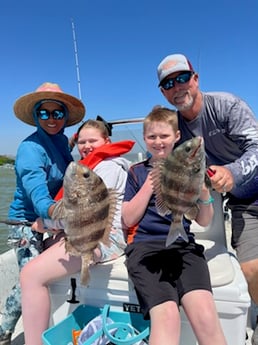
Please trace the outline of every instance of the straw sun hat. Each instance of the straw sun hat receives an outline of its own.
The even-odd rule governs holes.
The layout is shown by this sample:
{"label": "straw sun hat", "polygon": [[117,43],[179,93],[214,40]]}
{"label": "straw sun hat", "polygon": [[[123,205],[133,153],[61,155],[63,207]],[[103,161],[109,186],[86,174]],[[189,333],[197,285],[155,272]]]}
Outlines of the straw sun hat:
{"label": "straw sun hat", "polygon": [[67,127],[79,123],[83,118],[85,114],[85,107],[81,101],[77,98],[63,92],[59,85],[54,83],[46,82],[37,88],[36,91],[22,96],[18,99],[16,101],[14,105],[14,112],[17,118],[30,125],[36,126],[35,122],[33,118],[33,109],[36,103],[43,100],[53,100],[58,101],[64,103],[67,108],[69,113],[68,118],[66,125]]}

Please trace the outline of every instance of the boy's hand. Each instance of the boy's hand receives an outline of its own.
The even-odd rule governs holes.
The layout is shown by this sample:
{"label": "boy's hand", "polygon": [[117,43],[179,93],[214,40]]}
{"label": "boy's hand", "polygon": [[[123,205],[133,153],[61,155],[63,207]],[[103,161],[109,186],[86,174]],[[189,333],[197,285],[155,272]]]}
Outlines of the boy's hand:
{"label": "boy's hand", "polygon": [[204,182],[201,193],[199,198],[202,200],[208,200],[210,197],[210,193],[209,189],[206,185]]}
{"label": "boy's hand", "polygon": [[144,183],[145,187],[146,185],[148,189],[149,187],[149,191],[150,189],[152,193],[153,191],[153,181],[151,176],[151,172],[150,172],[147,177]]}

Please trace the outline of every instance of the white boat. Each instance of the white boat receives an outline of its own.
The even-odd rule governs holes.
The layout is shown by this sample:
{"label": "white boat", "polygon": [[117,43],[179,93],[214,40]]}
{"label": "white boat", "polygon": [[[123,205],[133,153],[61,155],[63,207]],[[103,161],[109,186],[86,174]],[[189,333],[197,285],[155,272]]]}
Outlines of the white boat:
{"label": "white boat", "polygon": [[[205,246],[205,252],[210,272],[214,298],[221,323],[228,345],[251,345],[252,323],[252,310],[246,282],[232,248],[228,244],[230,235],[230,222],[224,221],[223,206],[223,201],[220,194],[213,192],[215,212],[212,223],[206,228],[200,227],[196,223],[192,223],[192,230],[196,235],[197,241]],[[80,274],[73,275],[50,285],[50,290],[52,305],[50,330],[44,333],[45,345],[67,345],[71,339],[71,330],[67,329],[68,335],[63,332],[61,336],[54,337],[61,322],[66,322],[68,316],[81,304],[91,305],[99,307],[109,304],[114,311],[138,311],[138,303],[133,285],[128,277],[124,255],[116,260],[91,267],[91,277],[88,287],[80,286]],[[10,250],[0,256],[0,306],[2,310],[5,299],[14,283],[18,280],[18,270],[14,252]],[[183,310],[180,309],[182,323],[180,345],[194,345],[198,344]],[[13,345],[24,345],[22,323],[20,319],[13,337]],[[248,339],[246,342],[246,332],[248,332]],[[53,336],[56,341],[51,343]]]}

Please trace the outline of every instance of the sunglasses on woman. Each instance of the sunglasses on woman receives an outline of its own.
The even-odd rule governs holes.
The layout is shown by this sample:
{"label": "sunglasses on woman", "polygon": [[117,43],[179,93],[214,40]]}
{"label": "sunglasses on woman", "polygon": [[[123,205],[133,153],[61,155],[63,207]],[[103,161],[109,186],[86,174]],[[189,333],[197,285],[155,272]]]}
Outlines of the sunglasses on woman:
{"label": "sunglasses on woman", "polygon": [[179,84],[184,84],[190,81],[190,80],[194,73],[195,72],[184,72],[180,74],[174,78],[170,78],[166,79],[160,83],[160,85],[163,89],[168,90],[174,87],[176,82]]}
{"label": "sunglasses on woman", "polygon": [[42,120],[49,120],[49,119],[51,115],[54,120],[62,120],[65,116],[65,112],[62,110],[57,109],[50,111],[46,109],[39,109],[41,110],[37,110],[37,116]]}

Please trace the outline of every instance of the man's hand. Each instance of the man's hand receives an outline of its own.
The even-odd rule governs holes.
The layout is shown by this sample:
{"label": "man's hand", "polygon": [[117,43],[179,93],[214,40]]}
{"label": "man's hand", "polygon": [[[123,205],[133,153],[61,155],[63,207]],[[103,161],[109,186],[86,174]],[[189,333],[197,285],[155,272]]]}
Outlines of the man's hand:
{"label": "man's hand", "polygon": [[210,169],[214,172],[213,176],[210,176],[210,180],[212,185],[212,188],[216,190],[217,192],[222,193],[230,192],[233,187],[234,183],[233,175],[232,174],[229,169],[223,166],[212,165],[208,168]]}

